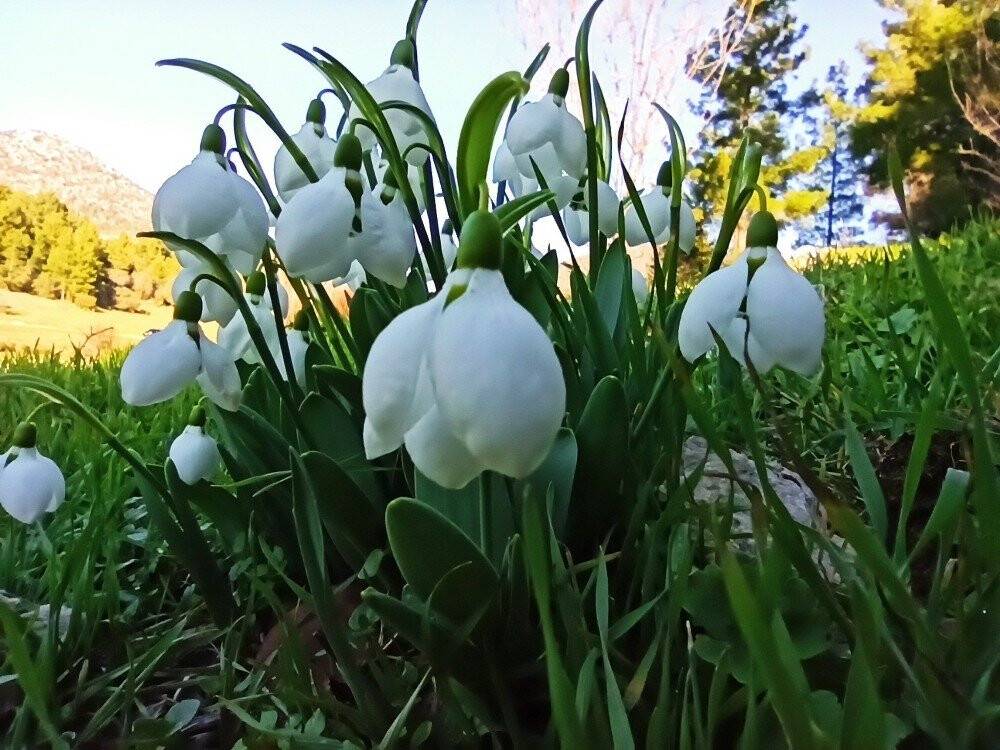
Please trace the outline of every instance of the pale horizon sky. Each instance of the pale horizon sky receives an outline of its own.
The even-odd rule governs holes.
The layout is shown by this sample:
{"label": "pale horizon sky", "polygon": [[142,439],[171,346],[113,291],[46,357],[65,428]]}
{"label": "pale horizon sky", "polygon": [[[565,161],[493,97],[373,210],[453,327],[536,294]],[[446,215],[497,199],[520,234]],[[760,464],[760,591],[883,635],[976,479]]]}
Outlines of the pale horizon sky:
{"label": "pale horizon sky", "polygon": [[[282,42],[323,47],[347,64],[363,81],[371,80],[385,68],[392,45],[403,33],[411,0],[247,0],[213,3],[196,0],[3,0],[0,4],[0,27],[6,31],[0,50],[0,130],[44,130],[92,151],[98,158],[152,192],[170,175],[193,158],[203,126],[234,96],[224,85],[192,71],[154,66],[156,59],[189,56],[217,63],[249,81],[270,104],[290,133],[300,128],[308,102],[325,83],[304,61],[280,47]],[[509,0],[429,0],[419,32],[422,83],[449,148],[453,150],[466,108],[484,84],[504,70],[523,70],[534,54],[522,46]],[[824,76],[829,66],[846,59],[855,83],[863,74],[863,60],[857,48],[862,41],[877,42],[882,38],[881,24],[888,14],[875,0],[796,0],[792,10],[810,27],[804,40],[811,52],[792,87],[799,89]],[[680,85],[666,105],[679,115],[690,142],[697,139],[697,122],[686,114],[690,87]],[[263,125],[251,122],[250,134],[266,168],[278,143]],[[329,97],[331,121],[340,115],[334,99]],[[542,92],[546,82],[536,81]]]}

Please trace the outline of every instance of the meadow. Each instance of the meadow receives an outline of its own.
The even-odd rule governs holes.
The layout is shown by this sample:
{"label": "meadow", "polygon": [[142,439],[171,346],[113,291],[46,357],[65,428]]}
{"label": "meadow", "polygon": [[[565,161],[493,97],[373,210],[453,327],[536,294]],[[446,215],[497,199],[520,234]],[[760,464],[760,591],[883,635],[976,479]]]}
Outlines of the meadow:
{"label": "meadow", "polygon": [[[168,552],[146,516],[131,473],[92,430],[35,393],[0,390],[0,442],[7,445],[12,427],[30,413],[41,426],[40,440],[67,475],[67,502],[56,514],[31,527],[0,519],[0,589],[7,608],[2,615],[6,661],[0,681],[0,745],[21,748],[45,721],[61,732],[74,731],[78,748],[97,747],[110,737],[131,737],[132,747],[229,746],[239,735],[295,747],[349,747],[319,737],[329,716],[313,681],[330,663],[303,657],[317,636],[315,616],[299,605],[301,590],[287,574],[280,551],[249,538],[228,553],[221,547],[218,523],[204,527],[245,610],[230,629],[217,629],[186,571]],[[753,405],[769,455],[811,469],[825,485],[863,512],[881,494],[893,534],[903,505],[909,506],[906,534],[911,545],[920,537],[949,470],[965,468],[967,449],[961,436],[968,406],[940,346],[909,251],[865,247],[810,261],[807,274],[825,296],[829,330],[821,377],[809,380],[783,373],[770,380]],[[927,247],[971,344],[995,436],[1000,373],[1000,221],[983,218]],[[0,371],[41,375],[70,392],[105,418],[107,427],[146,457],[163,456],[195,400],[194,391],[139,414],[120,400],[118,378],[121,356],[63,359],[37,352],[4,355]],[[731,394],[717,368],[704,368],[697,375],[722,432],[738,447],[742,443]],[[911,587],[922,597],[940,587],[946,561],[932,559],[914,566]]]}

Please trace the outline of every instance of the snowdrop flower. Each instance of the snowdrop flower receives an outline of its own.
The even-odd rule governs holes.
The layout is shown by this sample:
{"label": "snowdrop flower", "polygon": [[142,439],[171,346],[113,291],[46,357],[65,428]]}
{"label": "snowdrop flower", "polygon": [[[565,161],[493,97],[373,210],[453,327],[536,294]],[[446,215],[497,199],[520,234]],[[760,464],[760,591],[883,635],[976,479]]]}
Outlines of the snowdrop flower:
{"label": "snowdrop flower", "polygon": [[206,396],[222,408],[232,411],[238,410],[241,393],[240,378],[233,358],[226,350],[209,340],[198,325],[202,310],[201,298],[194,292],[186,291],[180,294],[175,306],[174,319],[165,328],[146,337],[130,351],[121,369],[120,382],[123,399],[133,406],[143,406],[169,400],[194,381],[198,382]]}
{"label": "snowdrop flower", "polygon": [[[582,190],[562,212],[563,223],[570,241],[579,246],[588,244],[590,240],[589,231],[589,212],[587,208],[587,188],[584,183]],[[598,228],[606,237],[612,237],[618,232],[618,211],[620,200],[611,185],[599,179],[597,183]]]}
{"label": "snowdrop flower", "polygon": [[649,293],[649,288],[646,276],[637,268],[633,265],[631,268],[631,286],[638,308],[642,309],[648,301]]}
{"label": "snowdrop flower", "polygon": [[[277,326],[264,274],[258,271],[247,277],[245,298],[256,322],[262,332],[272,354],[277,353],[276,359],[280,359],[280,347]],[[262,360],[251,338],[247,323],[242,315],[237,315],[219,331],[218,344],[230,353],[234,360],[243,360],[252,364],[260,363]],[[288,303],[287,292],[282,300],[283,288],[278,284],[281,318],[285,318]]]}
{"label": "snowdrop flower", "polygon": [[[325,125],[326,108],[323,102],[317,96],[309,105],[305,122],[300,130],[292,136],[292,140],[304,155],[315,172],[318,178],[322,178],[333,166],[336,143],[327,133]],[[286,147],[282,145],[277,151],[274,161],[274,173],[276,189],[282,201],[286,203],[303,187],[311,183],[309,179],[294,160]]]}
{"label": "snowdrop flower", "polygon": [[[661,244],[669,240],[671,228],[671,187],[672,177],[670,161],[662,163],[657,179],[657,184],[640,195],[642,205],[656,244]],[[696,229],[693,211],[688,203],[682,199],[680,210],[679,247],[685,253],[690,253],[694,246]],[[625,237],[627,245],[634,246],[648,244],[649,238],[634,206],[630,202],[625,211]]]}
{"label": "snowdrop flower", "polygon": [[192,411],[186,427],[172,442],[169,449],[169,456],[181,480],[188,485],[193,485],[203,480],[209,480],[217,474],[222,464],[221,456],[215,439],[205,434],[206,414],[202,406],[196,406]]}
{"label": "snowdrop flower", "polygon": [[[429,117],[434,118],[420,85],[413,76],[415,52],[411,39],[403,39],[396,44],[391,55],[389,67],[377,78],[365,86],[378,105],[394,100],[404,102],[422,111]],[[404,154],[413,143],[426,143],[427,139],[423,125],[417,117],[401,109],[385,109],[384,114],[400,153]],[[365,152],[373,151],[377,142],[373,133],[366,127],[360,127],[358,131]],[[406,154],[407,163],[419,166],[426,162],[428,153],[425,149],[417,148]],[[352,103],[348,116],[348,123],[362,116],[356,104]]]}
{"label": "snowdrop flower", "polygon": [[367,281],[367,275],[364,268],[358,260],[353,260],[350,269],[346,276],[340,277],[333,279],[331,283],[335,286],[346,286],[352,294],[355,292]]}
{"label": "snowdrop flower", "polygon": [[22,423],[15,429],[12,448],[0,457],[0,505],[14,518],[23,523],[32,523],[40,518],[45,512],[54,512],[65,499],[65,480],[58,466],[50,459],[39,453],[36,447],[37,437],[35,425],[31,423]]}
{"label": "snowdrop flower", "polygon": [[[225,135],[218,125],[209,125],[204,132],[199,153],[191,163],[166,180],[155,196],[152,209],[152,223],[155,230],[171,232],[183,238],[197,241],[228,260],[231,266],[242,273],[250,273],[261,257],[268,235],[268,215],[262,199],[250,183],[233,172],[223,154],[225,150]],[[198,259],[182,247],[174,247],[181,265],[197,265]]]}
{"label": "snowdrop flower", "polygon": [[402,288],[406,282],[406,276],[413,262],[417,248],[415,233],[401,193],[391,172],[387,172],[383,182],[374,191],[363,193],[359,213],[361,231],[356,236],[354,245],[360,262],[366,273],[376,277],[395,287]]}
{"label": "snowdrop flower", "polygon": [[582,125],[579,120],[567,111],[565,101],[569,85],[569,72],[560,68],[554,74],[551,80],[548,93],[538,101],[522,104],[515,112],[508,124],[504,142],[521,176],[530,179],[535,179],[533,160],[551,189],[564,174],[578,181],[582,178],[586,167],[586,139]]}
{"label": "snowdrop flower", "polygon": [[460,488],[486,469],[520,479],[534,471],[546,457],[562,421],[565,405],[565,389],[561,369],[549,338],[531,315],[513,300],[499,271],[502,245],[497,217],[481,209],[469,216],[463,228],[456,271],[450,275],[438,296],[399,315],[378,337],[366,362],[362,386],[366,418],[364,434],[367,455],[372,458],[405,444],[417,468],[436,483],[449,488]]}
{"label": "snowdrop flower", "polygon": [[[202,298],[203,306],[201,322],[216,321],[223,327],[232,320],[237,310],[237,303],[223,287],[208,279],[203,278],[195,284],[194,291]],[[193,281],[200,276],[206,276],[217,277],[215,270],[206,263],[198,263],[190,266],[181,268],[172,285],[171,290],[172,297],[175,303],[181,293],[190,289]],[[238,284],[239,280],[235,273],[230,272],[232,281]]]}
{"label": "snowdrop flower", "polygon": [[353,261],[358,259],[355,236],[362,231],[362,220],[358,213],[366,191],[360,172],[362,161],[361,143],[355,135],[346,132],[338,143],[334,159],[334,167],[317,182],[304,186],[294,195],[277,219],[275,237],[276,249],[289,275],[315,282],[323,282],[348,275]]}
{"label": "snowdrop flower", "polygon": [[681,353],[689,361],[693,361],[716,346],[711,329],[717,332],[735,358],[744,363],[749,359],[757,371],[764,373],[776,365],[806,376],[813,374],[819,367],[825,332],[823,304],[814,287],[803,277],[789,267],[776,248],[777,226],[774,218],[769,212],[757,212],[751,221],[747,236],[748,248],[734,264],[710,274],[697,285],[687,300],[679,322],[678,341]]}

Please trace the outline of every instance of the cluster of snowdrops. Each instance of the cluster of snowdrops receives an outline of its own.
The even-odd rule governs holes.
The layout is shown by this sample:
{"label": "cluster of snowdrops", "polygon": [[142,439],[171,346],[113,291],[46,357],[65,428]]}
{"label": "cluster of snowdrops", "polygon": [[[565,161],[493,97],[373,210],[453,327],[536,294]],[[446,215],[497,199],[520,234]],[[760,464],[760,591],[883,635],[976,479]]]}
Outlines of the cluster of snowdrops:
{"label": "cluster of snowdrops", "polygon": [[[524,238],[533,222],[557,217],[571,244],[587,245],[594,211],[599,234],[610,240],[622,231],[627,245],[664,244],[671,235],[671,169],[668,161],[636,204],[600,179],[593,206],[587,188],[587,141],[582,123],[566,106],[569,72],[559,68],[541,98],[521,103],[510,117],[492,162],[493,194],[482,184],[478,209],[467,215],[459,233],[446,221],[435,241],[448,273],[436,284],[414,234],[429,201],[417,199],[417,221],[379,140],[352,103],[334,134],[328,129],[322,94],[309,104],[305,124],[290,138],[298,153],[283,144],[274,160],[273,179],[281,211],[275,219],[255,185],[237,173],[218,120],[206,127],[195,159],[167,180],[156,194],[152,215],[153,228],[178,239],[168,242],[183,267],[174,285],[174,320],[133,347],[120,372],[122,398],[139,407],[170,399],[195,382],[218,408],[239,410],[243,384],[237,362],[268,363],[286,380],[304,389],[319,320],[300,311],[287,329],[289,297],[284,285],[270,283],[261,264],[271,246],[287,279],[321,285],[380,283],[401,289],[415,273],[433,294],[397,316],[378,335],[363,365],[364,449],[369,460],[405,448],[417,469],[444,488],[461,488],[486,470],[517,479],[531,475],[546,457],[563,422],[566,403],[564,375],[547,330],[511,296],[501,271],[505,228],[490,207],[546,189],[550,198],[519,219]],[[746,250],[732,263],[705,276],[689,295],[678,322],[677,341],[681,355],[692,363],[723,342],[733,356],[762,373],[777,365],[808,376],[818,368],[824,335],[823,304],[813,286],[788,266],[776,248],[778,228],[772,215],[760,210],[750,221]],[[420,174],[428,157],[426,121],[434,116],[414,72],[413,44],[405,39],[394,48],[388,69],[365,87],[383,111],[396,147],[406,162],[412,197],[421,197]],[[0,503],[16,519],[30,524],[64,500],[65,482],[57,465],[37,451],[35,427],[26,423],[15,429],[13,445],[0,459]],[[219,447],[206,430],[206,411],[199,405],[168,451],[180,478],[189,485],[215,478],[222,468]],[[695,219],[686,201],[678,211],[677,243],[685,253],[694,246]],[[646,275],[634,267],[631,287],[640,307],[648,302]],[[210,320],[219,323],[218,338],[212,342],[200,325]]]}

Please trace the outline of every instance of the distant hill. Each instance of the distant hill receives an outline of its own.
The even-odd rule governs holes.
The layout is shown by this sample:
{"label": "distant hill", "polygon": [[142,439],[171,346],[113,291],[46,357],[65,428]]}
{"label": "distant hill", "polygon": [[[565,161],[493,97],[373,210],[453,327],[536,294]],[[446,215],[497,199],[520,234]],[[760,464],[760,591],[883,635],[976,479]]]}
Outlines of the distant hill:
{"label": "distant hill", "polygon": [[0,132],[0,184],[22,192],[33,194],[52,192],[74,212],[90,219],[104,236],[131,234],[150,229],[150,212],[153,196],[123,175],[111,169],[90,152],[57,136],[40,131],[10,130]]}

